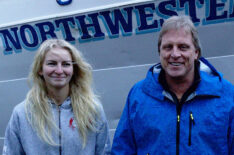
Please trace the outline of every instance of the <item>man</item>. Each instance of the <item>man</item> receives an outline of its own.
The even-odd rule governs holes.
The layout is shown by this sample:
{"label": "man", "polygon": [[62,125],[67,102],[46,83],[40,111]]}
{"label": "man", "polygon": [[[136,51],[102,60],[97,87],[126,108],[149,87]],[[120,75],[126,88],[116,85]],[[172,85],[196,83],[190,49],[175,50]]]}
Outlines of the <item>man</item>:
{"label": "man", "polygon": [[131,90],[128,96],[127,102],[118,125],[115,135],[112,147],[112,155],[131,155],[135,154],[142,155],[180,154],[215,155],[234,154],[234,88],[232,84],[222,78],[222,77],[208,61],[203,58],[200,58],[201,50],[198,37],[197,32],[190,18],[186,16],[174,16],[165,21],[159,34],[158,49],[160,57],[160,63],[150,68],[146,78],[142,81],[138,82]]}

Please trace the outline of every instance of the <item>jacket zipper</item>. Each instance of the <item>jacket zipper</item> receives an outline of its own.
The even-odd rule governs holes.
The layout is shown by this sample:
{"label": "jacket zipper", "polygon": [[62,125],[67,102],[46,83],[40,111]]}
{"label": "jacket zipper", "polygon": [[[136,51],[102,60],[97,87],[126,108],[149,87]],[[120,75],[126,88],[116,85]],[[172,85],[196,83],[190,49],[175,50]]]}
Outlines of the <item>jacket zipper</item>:
{"label": "jacket zipper", "polygon": [[180,140],[180,117],[181,113],[182,103],[181,104],[178,100],[177,105],[177,118],[176,133],[176,155],[179,155],[179,151],[180,147],[179,148]]}
{"label": "jacket zipper", "polygon": [[62,153],[61,139],[61,120],[60,116],[61,118],[61,113],[60,106],[58,107],[59,113],[59,155],[63,154]]}
{"label": "jacket zipper", "polygon": [[189,119],[189,137],[188,146],[191,146],[191,139],[192,129],[192,125],[195,125],[194,116],[193,118],[192,112],[190,112]]}
{"label": "jacket zipper", "polygon": [[180,136],[180,114],[177,114],[177,122],[176,135],[176,155],[179,155],[179,150]]}

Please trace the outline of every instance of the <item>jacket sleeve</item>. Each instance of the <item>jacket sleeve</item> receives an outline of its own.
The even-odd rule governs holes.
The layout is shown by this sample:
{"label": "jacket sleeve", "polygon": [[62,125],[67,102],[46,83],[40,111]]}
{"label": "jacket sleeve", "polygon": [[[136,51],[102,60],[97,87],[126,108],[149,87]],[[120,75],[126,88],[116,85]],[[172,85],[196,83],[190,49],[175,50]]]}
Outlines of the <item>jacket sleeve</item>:
{"label": "jacket sleeve", "polygon": [[112,146],[112,149],[111,154],[114,155],[133,155],[137,154],[136,150],[136,146],[135,142],[134,135],[131,125],[130,118],[130,97],[131,91],[128,96],[127,102],[125,106],[121,117],[116,130]]}
{"label": "jacket sleeve", "polygon": [[110,144],[109,129],[105,114],[103,109],[101,105],[101,117],[102,121],[101,125],[98,130],[96,138],[95,153],[95,155],[110,155],[110,151],[111,147]]}
{"label": "jacket sleeve", "polygon": [[229,124],[228,137],[228,145],[229,149],[228,152],[229,150],[229,155],[233,155],[234,153],[234,90],[233,93],[232,108],[230,114]]}
{"label": "jacket sleeve", "polygon": [[11,117],[9,122],[8,123],[5,134],[4,144],[3,149],[3,155],[25,155],[25,153],[22,146],[20,139],[20,135],[19,134],[20,130],[19,126],[19,115],[18,117],[17,113],[15,109],[14,110]]}

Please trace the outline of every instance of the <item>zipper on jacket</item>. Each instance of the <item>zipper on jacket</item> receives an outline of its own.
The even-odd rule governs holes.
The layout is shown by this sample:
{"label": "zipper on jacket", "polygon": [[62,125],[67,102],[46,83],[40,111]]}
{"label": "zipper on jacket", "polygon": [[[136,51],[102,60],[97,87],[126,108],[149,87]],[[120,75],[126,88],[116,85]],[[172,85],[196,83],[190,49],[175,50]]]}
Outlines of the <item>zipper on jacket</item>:
{"label": "zipper on jacket", "polygon": [[179,150],[180,136],[180,114],[177,114],[177,122],[176,135],[176,155],[179,155]]}
{"label": "zipper on jacket", "polygon": [[188,146],[191,146],[191,139],[192,129],[192,125],[195,125],[195,123],[193,115],[191,111],[190,110],[189,121],[189,137]]}
{"label": "zipper on jacket", "polygon": [[182,104],[183,103],[177,102],[177,118],[176,133],[176,155],[179,155],[179,151],[180,137],[180,118],[181,112]]}
{"label": "zipper on jacket", "polygon": [[60,106],[58,106],[59,116],[59,155],[63,154],[62,153],[61,139],[61,113]]}

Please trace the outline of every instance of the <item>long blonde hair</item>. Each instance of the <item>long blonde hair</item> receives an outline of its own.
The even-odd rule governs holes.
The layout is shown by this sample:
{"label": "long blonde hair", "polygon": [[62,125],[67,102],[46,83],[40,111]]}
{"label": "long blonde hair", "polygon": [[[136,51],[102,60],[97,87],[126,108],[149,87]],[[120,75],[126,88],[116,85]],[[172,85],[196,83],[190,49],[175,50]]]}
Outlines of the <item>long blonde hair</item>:
{"label": "long blonde hair", "polygon": [[52,131],[58,131],[58,128],[54,122],[51,112],[50,104],[48,104],[49,98],[47,92],[46,86],[43,77],[38,74],[42,69],[43,62],[45,58],[46,53],[53,48],[58,47],[65,49],[69,51],[72,57],[74,71],[73,76],[69,84],[70,90],[69,89],[71,100],[71,102],[75,119],[78,125],[78,130],[83,140],[83,148],[86,144],[87,138],[87,134],[89,130],[96,131],[97,117],[98,119],[100,115],[99,110],[99,106],[97,97],[95,96],[91,87],[92,79],[92,69],[90,65],[85,61],[81,54],[74,46],[67,42],[63,40],[55,39],[51,39],[43,42],[40,47],[35,56],[29,76],[29,80],[33,83],[31,88],[27,95],[26,100],[25,109],[27,118],[33,127],[36,131],[39,137],[47,143],[51,145],[57,145],[54,141],[52,135]]}

